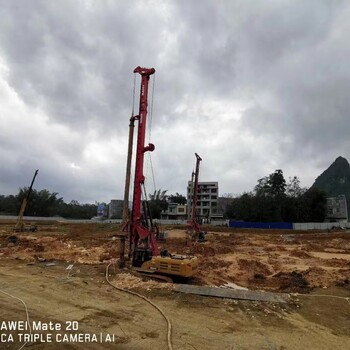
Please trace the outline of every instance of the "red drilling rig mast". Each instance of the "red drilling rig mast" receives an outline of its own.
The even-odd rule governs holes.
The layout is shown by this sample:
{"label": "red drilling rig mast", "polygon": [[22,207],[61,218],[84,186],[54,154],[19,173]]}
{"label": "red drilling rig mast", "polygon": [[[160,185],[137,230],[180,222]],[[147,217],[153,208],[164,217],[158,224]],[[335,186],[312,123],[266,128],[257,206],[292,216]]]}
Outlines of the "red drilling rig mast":
{"label": "red drilling rig mast", "polygon": [[152,228],[145,226],[146,220],[146,210],[142,213],[142,193],[144,186],[145,177],[143,173],[144,157],[145,152],[149,151],[152,152],[155,148],[151,142],[145,147],[145,140],[148,104],[148,84],[151,75],[155,73],[154,67],[149,69],[138,67],[133,72],[141,75],[140,99],[139,108],[139,115],[134,117],[138,122],[138,134],[136,152],[136,157],[134,183],[134,189],[131,220],[130,223],[130,234],[131,252],[133,256],[133,261],[138,262],[135,260],[143,261],[153,255],[159,255],[159,253],[154,234]]}
{"label": "red drilling rig mast", "polygon": [[[152,152],[155,148],[153,144],[145,145],[145,140],[148,104],[148,87],[150,76],[155,73],[155,68],[145,68],[137,67],[133,72],[141,75],[141,80],[139,110],[139,114],[130,118],[129,139],[127,165],[125,186],[123,218],[122,232],[119,236],[121,241],[120,250],[120,266],[124,266],[125,232],[129,231],[129,256],[132,260],[132,266],[138,271],[144,273],[157,273],[163,275],[175,275],[188,278],[192,276],[196,271],[198,267],[198,260],[196,257],[171,254],[166,251],[159,253],[154,232],[154,228],[150,211],[147,200],[147,196],[144,184],[145,178],[143,171],[144,163],[144,154],[149,151]],[[128,199],[130,180],[134,124],[138,120],[134,184],[133,195],[132,210],[130,220],[128,213]],[[142,194],[144,194],[144,200],[142,200]]]}
{"label": "red drilling rig mast", "polygon": [[196,211],[197,207],[198,195],[198,185],[199,171],[200,163],[203,159],[196,153],[195,152],[196,160],[196,166],[195,171],[196,172],[192,173],[192,179],[194,176],[194,184],[192,180],[192,190],[191,188],[192,196],[191,219],[189,224],[192,230],[196,232],[200,231],[199,225],[197,221],[197,216]]}

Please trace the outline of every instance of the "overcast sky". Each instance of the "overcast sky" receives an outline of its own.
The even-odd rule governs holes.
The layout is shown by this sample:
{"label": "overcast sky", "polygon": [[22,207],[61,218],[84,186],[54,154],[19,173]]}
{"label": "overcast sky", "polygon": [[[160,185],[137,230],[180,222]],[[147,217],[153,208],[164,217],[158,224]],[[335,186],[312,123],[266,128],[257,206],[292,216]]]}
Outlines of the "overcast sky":
{"label": "overcast sky", "polygon": [[[153,113],[149,114],[147,142],[153,142],[156,148],[151,157],[146,154],[145,171],[147,192],[152,193],[155,188],[184,194],[194,166],[196,151],[202,158],[200,181],[218,181],[220,194],[229,193],[237,194],[252,190],[259,179],[281,168],[286,177],[299,176],[302,187],[308,187],[339,155],[350,159],[350,40],[350,2],[334,0],[274,0],[175,0],[171,1],[89,0],[0,0],[0,194],[17,194],[19,187],[29,186],[36,168],[39,172],[34,188],[57,192],[67,203],[74,199],[82,203],[91,203],[123,198],[129,119],[132,113],[135,66],[154,67],[157,71],[151,80],[149,102],[153,101]],[[138,94],[140,76],[136,75],[135,113],[138,109]]]}

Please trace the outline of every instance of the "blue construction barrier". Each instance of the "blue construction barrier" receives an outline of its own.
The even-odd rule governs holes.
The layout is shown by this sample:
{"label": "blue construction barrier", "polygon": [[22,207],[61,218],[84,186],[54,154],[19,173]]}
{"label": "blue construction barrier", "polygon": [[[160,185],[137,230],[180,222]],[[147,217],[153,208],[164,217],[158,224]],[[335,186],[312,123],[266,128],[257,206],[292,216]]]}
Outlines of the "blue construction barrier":
{"label": "blue construction barrier", "polygon": [[267,229],[293,229],[293,223],[287,222],[245,222],[239,221],[229,220],[229,227],[234,228],[246,228]]}

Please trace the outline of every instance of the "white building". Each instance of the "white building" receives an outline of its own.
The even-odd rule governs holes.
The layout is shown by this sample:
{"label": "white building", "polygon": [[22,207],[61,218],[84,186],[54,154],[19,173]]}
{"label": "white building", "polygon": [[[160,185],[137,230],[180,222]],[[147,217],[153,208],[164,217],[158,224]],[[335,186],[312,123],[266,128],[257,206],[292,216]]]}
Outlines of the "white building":
{"label": "white building", "polygon": [[170,220],[186,220],[187,218],[187,205],[183,205],[176,203],[168,203],[168,207],[167,210],[162,212],[161,215],[161,219]]}
{"label": "white building", "polygon": [[328,197],[327,200],[327,209],[325,221],[332,222],[347,222],[348,220],[348,216],[347,205],[346,196],[344,195],[338,195],[340,196],[332,197]]}

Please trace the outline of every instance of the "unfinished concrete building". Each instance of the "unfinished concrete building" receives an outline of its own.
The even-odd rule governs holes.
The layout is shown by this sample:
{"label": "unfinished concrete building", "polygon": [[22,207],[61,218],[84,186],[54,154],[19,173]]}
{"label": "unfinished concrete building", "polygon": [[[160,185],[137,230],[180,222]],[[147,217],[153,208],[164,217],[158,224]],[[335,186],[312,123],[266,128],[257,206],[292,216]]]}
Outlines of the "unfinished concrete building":
{"label": "unfinished concrete building", "polygon": [[123,209],[124,200],[112,200],[111,201],[109,204],[109,214],[108,218],[111,219],[122,219]]}
{"label": "unfinished concrete building", "polygon": [[[197,210],[197,214],[198,218],[205,222],[209,222],[223,219],[223,213],[219,210],[218,203],[219,189],[218,182],[198,182],[198,193]],[[191,187],[193,182],[189,181],[187,188],[187,202],[189,205],[189,207],[192,207],[192,197],[191,195],[192,191]]]}

